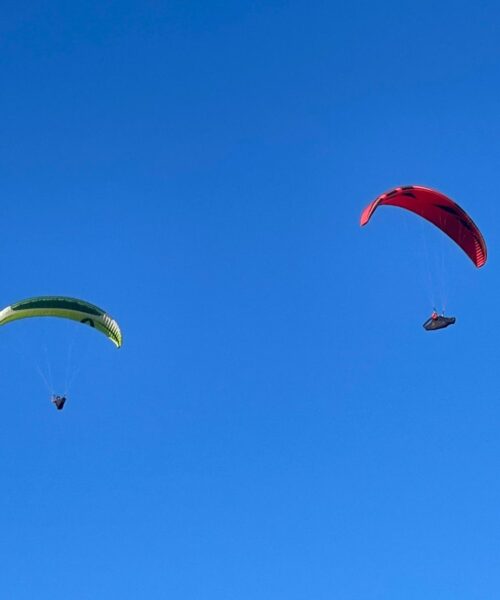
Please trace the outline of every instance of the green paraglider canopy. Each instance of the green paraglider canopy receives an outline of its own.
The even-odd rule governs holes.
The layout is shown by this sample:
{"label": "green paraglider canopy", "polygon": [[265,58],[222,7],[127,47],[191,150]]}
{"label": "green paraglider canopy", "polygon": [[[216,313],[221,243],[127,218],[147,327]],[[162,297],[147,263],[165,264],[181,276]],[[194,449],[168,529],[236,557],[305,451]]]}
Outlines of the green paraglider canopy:
{"label": "green paraglider canopy", "polygon": [[26,299],[6,307],[0,311],[0,326],[16,320],[34,317],[53,317],[69,319],[88,325],[103,333],[119,348],[122,344],[122,335],[119,325],[113,318],[100,308],[83,300],[60,296],[42,296]]}

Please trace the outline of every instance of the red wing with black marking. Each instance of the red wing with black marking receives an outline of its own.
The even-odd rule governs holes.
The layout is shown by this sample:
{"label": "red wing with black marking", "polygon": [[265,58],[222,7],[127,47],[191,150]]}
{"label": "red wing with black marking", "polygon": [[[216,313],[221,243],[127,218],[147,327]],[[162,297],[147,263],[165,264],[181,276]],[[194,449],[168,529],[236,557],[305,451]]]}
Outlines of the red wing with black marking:
{"label": "red wing with black marking", "polygon": [[394,189],[378,197],[363,210],[359,224],[363,226],[367,224],[378,206],[395,206],[411,211],[435,225],[455,242],[469,257],[478,269],[483,266],[487,259],[487,248],[483,237],[480,231],[468,214],[455,202],[443,194],[435,190],[421,186],[402,186]]}

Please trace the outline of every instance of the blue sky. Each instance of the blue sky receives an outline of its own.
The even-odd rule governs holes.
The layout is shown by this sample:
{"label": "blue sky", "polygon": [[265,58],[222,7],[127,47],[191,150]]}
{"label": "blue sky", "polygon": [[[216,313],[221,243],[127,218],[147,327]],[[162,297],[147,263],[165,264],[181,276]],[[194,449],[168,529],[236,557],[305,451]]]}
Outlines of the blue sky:
{"label": "blue sky", "polygon": [[[497,334],[499,212],[495,177],[498,170],[500,11],[496,3],[185,2],[57,2],[4,2],[0,27],[0,186],[2,198],[2,304],[44,293],[82,297],[107,309],[121,324],[125,345],[119,351],[92,330],[50,320],[15,323],[0,331],[3,418],[1,426],[0,596],[15,599],[161,598],[251,600],[467,599],[499,596],[499,429]],[[382,208],[363,231],[357,225],[362,208],[384,190],[411,182],[437,188],[460,202],[482,229],[489,248],[488,265],[478,271],[458,249],[402,211]],[[434,289],[429,289],[429,272],[446,293],[447,311],[457,317],[457,326],[430,335],[420,327],[432,309]],[[65,411],[55,412],[37,366],[46,372],[48,356],[57,392],[69,368],[76,374]],[[436,272],[434,252],[447,268]]]}

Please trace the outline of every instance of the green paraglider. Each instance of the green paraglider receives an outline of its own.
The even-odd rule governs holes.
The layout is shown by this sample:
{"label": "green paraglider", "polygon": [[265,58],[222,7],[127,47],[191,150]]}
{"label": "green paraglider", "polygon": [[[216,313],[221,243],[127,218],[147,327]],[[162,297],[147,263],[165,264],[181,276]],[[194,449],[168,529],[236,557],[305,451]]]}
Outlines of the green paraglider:
{"label": "green paraglider", "polygon": [[10,322],[26,318],[39,317],[55,317],[73,320],[92,327],[103,333],[119,348],[122,344],[122,335],[118,323],[108,314],[100,308],[83,300],[61,296],[42,296],[26,299],[6,307],[0,311],[0,325],[4,325]]}

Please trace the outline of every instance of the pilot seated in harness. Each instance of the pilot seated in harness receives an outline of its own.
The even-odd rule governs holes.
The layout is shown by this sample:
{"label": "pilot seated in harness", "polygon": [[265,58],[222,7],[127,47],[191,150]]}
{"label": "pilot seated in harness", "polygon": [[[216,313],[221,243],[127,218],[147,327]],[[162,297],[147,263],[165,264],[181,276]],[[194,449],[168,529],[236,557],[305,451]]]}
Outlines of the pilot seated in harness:
{"label": "pilot seated in harness", "polygon": [[51,400],[54,405],[56,406],[57,410],[62,410],[66,401],[66,397],[65,396],[53,395]]}
{"label": "pilot seated in harness", "polygon": [[422,325],[427,331],[431,331],[440,329],[445,328],[456,323],[456,317],[447,317],[443,314],[439,315],[435,309],[428,320]]}

